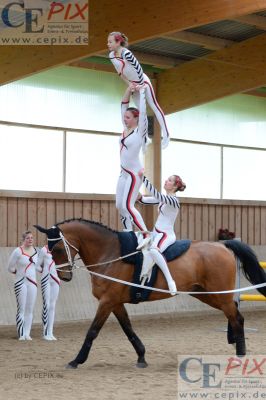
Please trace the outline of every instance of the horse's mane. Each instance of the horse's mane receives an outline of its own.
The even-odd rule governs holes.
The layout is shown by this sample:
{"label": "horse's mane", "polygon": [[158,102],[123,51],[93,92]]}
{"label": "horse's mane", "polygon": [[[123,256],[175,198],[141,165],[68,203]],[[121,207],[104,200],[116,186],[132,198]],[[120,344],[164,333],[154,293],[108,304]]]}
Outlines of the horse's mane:
{"label": "horse's mane", "polygon": [[93,225],[96,227],[109,231],[113,233],[118,234],[118,231],[116,230],[114,230],[107,226],[99,222],[94,221],[85,219],[83,218],[70,218],[72,219],[67,219],[58,223],[55,224],[55,226],[57,226],[61,225],[65,223],[75,222],[79,222],[85,224]]}

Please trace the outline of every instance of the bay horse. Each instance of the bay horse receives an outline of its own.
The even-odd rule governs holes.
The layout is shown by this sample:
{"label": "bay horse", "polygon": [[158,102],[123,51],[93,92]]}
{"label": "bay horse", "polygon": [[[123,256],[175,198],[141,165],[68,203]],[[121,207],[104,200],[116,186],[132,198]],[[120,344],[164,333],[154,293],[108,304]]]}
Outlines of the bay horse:
{"label": "bay horse", "polygon": [[[176,259],[168,263],[169,269],[179,291],[204,291],[208,292],[232,290],[235,288],[236,268],[236,256],[241,260],[243,273],[252,284],[266,283],[266,274],[259,264],[256,256],[248,245],[234,240],[229,240],[222,242],[214,242],[192,241],[188,251]],[[37,229],[47,235],[49,247],[56,265],[61,265],[58,274],[63,281],[70,281],[73,274],[72,270],[74,258],[78,253],[85,266],[102,263],[104,264],[88,268],[92,271],[122,280],[132,282],[134,266],[122,260],[115,262],[111,261],[120,257],[120,244],[117,232],[99,223],[82,219],[72,219],[63,221],[48,229],[36,225]],[[67,368],[76,368],[87,360],[93,342],[110,314],[114,314],[127,337],[136,351],[138,358],[136,366],[142,368],[147,366],[145,358],[145,347],[133,329],[124,304],[130,302],[130,293],[129,286],[91,275],[92,294],[99,300],[97,312],[90,326],[83,344],[77,356],[68,364]],[[233,299],[233,292],[224,294],[194,294],[193,296],[202,302],[222,311],[228,320],[228,331],[227,335],[228,343],[235,343],[237,356],[244,356],[246,352],[244,332],[244,318],[240,313]],[[170,293],[164,293],[151,291],[148,301],[161,300],[170,297]],[[166,281],[163,275],[159,270],[154,287],[164,289],[168,289]],[[260,287],[259,291],[266,297],[266,287]]]}

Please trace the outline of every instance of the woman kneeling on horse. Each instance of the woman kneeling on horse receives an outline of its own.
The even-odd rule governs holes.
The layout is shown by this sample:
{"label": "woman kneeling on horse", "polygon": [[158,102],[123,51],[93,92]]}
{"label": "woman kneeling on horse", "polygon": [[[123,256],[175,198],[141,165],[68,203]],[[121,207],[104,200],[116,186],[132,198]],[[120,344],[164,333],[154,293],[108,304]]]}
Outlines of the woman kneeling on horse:
{"label": "woman kneeling on horse", "polygon": [[165,259],[162,254],[167,248],[176,241],[176,236],[174,230],[174,226],[176,218],[179,212],[180,207],[176,192],[185,190],[186,186],[180,177],[176,175],[172,175],[165,181],[164,188],[167,194],[165,195],[157,191],[150,181],[144,176],[143,182],[147,190],[151,193],[152,197],[150,197],[139,195],[138,200],[143,204],[159,204],[158,211],[158,217],[153,230],[153,236],[152,243],[149,248],[143,250],[144,260],[143,264],[146,270],[151,268],[154,263],[156,263],[163,273],[166,279],[170,291],[173,296],[177,293],[175,281],[172,278]]}

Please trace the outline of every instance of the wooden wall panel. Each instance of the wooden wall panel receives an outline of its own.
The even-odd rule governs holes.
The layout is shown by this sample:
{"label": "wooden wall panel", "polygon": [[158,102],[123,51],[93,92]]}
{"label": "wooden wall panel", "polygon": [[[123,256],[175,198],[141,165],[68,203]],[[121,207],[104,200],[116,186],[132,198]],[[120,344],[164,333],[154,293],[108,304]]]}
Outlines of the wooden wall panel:
{"label": "wooden wall panel", "polygon": [[87,200],[83,201],[83,218],[89,220],[93,219],[92,218],[91,211],[92,208],[91,201],[85,201]]}
{"label": "wooden wall panel", "polygon": [[262,244],[266,243],[266,207],[262,207],[264,208],[261,208],[261,221],[260,219],[261,227],[261,240],[260,244]]}
{"label": "wooden wall panel", "polygon": [[261,209],[258,205],[257,207],[254,207],[254,245],[259,245],[260,243],[261,237],[260,235],[261,233],[260,229],[261,213],[260,214]]}
{"label": "wooden wall panel", "polygon": [[215,225],[215,205],[209,205],[208,208],[209,213],[208,211],[209,216],[208,225],[209,236],[208,239],[209,241],[213,241],[217,240],[217,233]]}
{"label": "wooden wall panel", "polygon": [[28,203],[27,199],[23,198],[18,198],[18,236],[20,237],[22,233],[26,231],[28,228]]}
{"label": "wooden wall panel", "polygon": [[236,237],[241,237],[242,226],[241,211],[241,206],[236,206],[235,209],[235,229]]}
{"label": "wooden wall panel", "polygon": [[[37,224],[42,226],[45,227],[47,226],[47,207],[46,200],[44,199],[38,199],[37,202]],[[36,240],[37,238],[37,243],[44,245],[46,242],[46,237],[41,232],[37,231],[37,235]]]}
{"label": "wooden wall panel", "polygon": [[83,202],[81,200],[78,200],[74,201],[74,212],[73,217],[76,218],[83,218]]}
{"label": "wooden wall panel", "polygon": [[15,243],[19,242],[17,224],[18,220],[17,209],[17,204],[18,200],[15,198],[10,198],[12,199],[8,199],[7,212],[7,221],[8,225],[7,240],[7,246],[8,246],[12,247],[14,242]]}
{"label": "wooden wall panel", "polygon": [[46,210],[47,208],[47,226],[45,227],[50,227],[54,225],[57,221],[56,220],[56,200],[53,200],[47,199],[47,205]]}
{"label": "wooden wall panel", "polygon": [[[106,195],[83,195],[65,194],[66,199],[60,194],[48,193],[46,198],[43,193],[20,194],[16,192],[6,191],[9,193],[0,195],[0,243],[1,247],[10,246],[15,246],[19,244],[22,232],[37,223],[44,226],[49,227],[68,218],[83,218],[100,222],[116,230],[121,230],[122,228],[119,216],[115,206],[114,196]],[[216,241],[218,237],[218,229],[227,228],[232,231],[245,242],[251,245],[266,245],[266,202],[261,202],[199,199],[182,198],[180,211],[175,226],[176,234],[178,239],[205,240]],[[151,217],[151,206],[136,205],[141,213],[145,222]],[[43,235],[36,233],[36,244],[41,245],[45,242]],[[157,217],[157,208],[153,216]]]}
{"label": "wooden wall panel", "polygon": [[6,198],[1,198],[0,196],[0,246],[6,246],[8,241],[7,237],[8,233],[8,219],[7,221],[8,213],[8,209],[7,205],[8,203],[8,199]]}
{"label": "wooden wall panel", "polygon": [[242,222],[241,239],[245,242],[247,242],[248,238],[248,208],[247,206],[243,206],[242,209],[242,214],[241,216]]}

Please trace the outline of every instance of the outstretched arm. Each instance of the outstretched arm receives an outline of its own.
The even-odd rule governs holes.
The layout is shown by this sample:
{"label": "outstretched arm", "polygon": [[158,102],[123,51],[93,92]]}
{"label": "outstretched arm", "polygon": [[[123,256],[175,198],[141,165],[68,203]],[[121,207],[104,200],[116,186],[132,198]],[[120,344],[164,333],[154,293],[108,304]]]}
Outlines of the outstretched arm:
{"label": "outstretched arm", "polygon": [[153,205],[159,204],[159,202],[156,198],[149,196],[141,196],[138,200],[141,204],[148,205],[146,204]]}
{"label": "outstretched arm", "polygon": [[143,182],[148,191],[151,193],[153,197],[157,199],[160,203],[162,203],[170,205],[174,207],[180,207],[179,204],[178,198],[175,196],[169,195],[165,195],[157,191],[157,190],[148,179],[144,176],[143,177]]}

